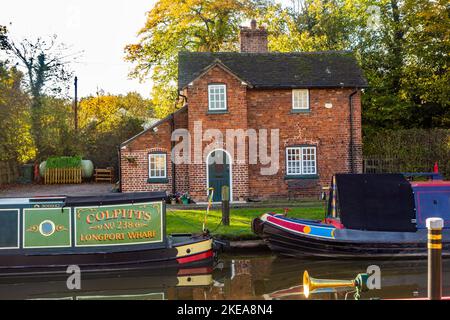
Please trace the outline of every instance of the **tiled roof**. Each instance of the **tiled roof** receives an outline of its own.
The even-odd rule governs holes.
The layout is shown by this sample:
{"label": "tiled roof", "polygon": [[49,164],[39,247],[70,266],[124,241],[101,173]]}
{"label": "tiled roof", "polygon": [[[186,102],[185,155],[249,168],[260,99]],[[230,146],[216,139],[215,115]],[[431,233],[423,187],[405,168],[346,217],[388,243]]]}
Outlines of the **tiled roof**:
{"label": "tiled roof", "polygon": [[367,86],[367,82],[352,52],[344,51],[329,51],[325,52],[285,53],[249,53],[227,52],[216,53],[196,52],[179,52],[179,74],[178,85],[180,90],[184,88],[202,74],[211,66],[217,63],[222,65],[252,87],[264,89],[274,88],[331,87],[356,87],[361,88]]}

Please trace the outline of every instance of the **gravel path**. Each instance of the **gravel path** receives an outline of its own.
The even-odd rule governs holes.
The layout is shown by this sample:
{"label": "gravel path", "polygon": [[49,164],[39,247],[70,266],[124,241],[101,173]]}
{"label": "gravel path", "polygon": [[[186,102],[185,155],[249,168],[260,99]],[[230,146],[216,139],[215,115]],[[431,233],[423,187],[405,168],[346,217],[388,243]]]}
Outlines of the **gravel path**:
{"label": "gravel path", "polygon": [[35,184],[23,185],[4,185],[0,186],[0,197],[30,197],[39,196],[62,195],[88,195],[97,194],[108,193],[112,192],[113,184],[109,184],[107,183],[103,184],[85,183],[87,184],[73,185],[39,185]]}

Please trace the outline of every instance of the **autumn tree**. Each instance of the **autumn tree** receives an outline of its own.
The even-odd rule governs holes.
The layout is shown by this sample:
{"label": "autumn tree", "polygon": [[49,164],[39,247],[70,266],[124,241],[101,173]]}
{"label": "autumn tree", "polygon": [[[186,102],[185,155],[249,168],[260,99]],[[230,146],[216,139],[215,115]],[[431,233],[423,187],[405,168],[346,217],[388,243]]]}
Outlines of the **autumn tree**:
{"label": "autumn tree", "polygon": [[125,95],[112,95],[99,91],[97,95],[91,96],[81,99],[79,106],[80,145],[83,147],[81,152],[87,159],[91,159],[98,166],[110,166],[117,163],[117,146],[131,137],[137,134],[143,130],[143,124],[154,117],[152,102],[135,92],[131,92]]}
{"label": "autumn tree", "polygon": [[16,62],[23,70],[25,75],[24,81],[32,99],[31,117],[32,121],[32,132],[38,154],[36,158],[41,158],[41,152],[44,148],[41,137],[42,131],[41,115],[43,100],[46,95],[63,95],[64,91],[68,89],[68,80],[72,78],[72,73],[69,68],[69,64],[79,55],[69,53],[67,46],[58,42],[56,35],[46,39],[40,37],[34,40],[24,39],[20,41],[15,41],[8,35],[4,27],[0,37],[1,45],[0,49],[7,53],[12,60]]}
{"label": "autumn tree", "polygon": [[139,43],[126,46],[126,60],[134,63],[135,67],[132,76],[142,79],[150,78],[153,84],[152,95],[156,116],[162,117],[174,110],[178,95],[176,87],[178,54],[179,51],[234,51],[238,49],[239,27],[245,19],[254,15],[254,10],[263,5],[263,1],[241,0],[187,0],[181,1],[159,0],[149,12],[145,26],[139,32]]}
{"label": "autumn tree", "polygon": [[19,162],[25,162],[33,159],[35,155],[34,143],[30,133],[30,128],[31,124],[29,120],[29,114],[31,101],[28,96],[21,88],[21,83],[24,75],[15,68],[9,66],[4,62],[0,62],[0,154],[0,161],[4,161],[13,160]]}
{"label": "autumn tree", "polygon": [[379,128],[440,127],[448,127],[450,120],[449,98],[450,92],[449,70],[450,8],[448,1],[406,0],[293,0],[293,6],[287,8],[277,4],[270,5],[261,16],[269,31],[269,48],[273,51],[289,52],[294,51],[349,50],[354,51],[370,83],[363,96],[363,121],[365,134],[369,134]]}

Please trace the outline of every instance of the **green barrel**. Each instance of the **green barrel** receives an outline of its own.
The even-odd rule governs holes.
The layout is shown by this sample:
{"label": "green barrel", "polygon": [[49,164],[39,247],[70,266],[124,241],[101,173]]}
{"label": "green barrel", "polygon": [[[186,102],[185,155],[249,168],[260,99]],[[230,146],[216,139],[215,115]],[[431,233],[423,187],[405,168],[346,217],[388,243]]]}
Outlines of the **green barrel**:
{"label": "green barrel", "polygon": [[34,165],[32,164],[24,164],[26,165],[22,165],[20,169],[20,178],[21,182],[26,183],[32,183],[34,178]]}

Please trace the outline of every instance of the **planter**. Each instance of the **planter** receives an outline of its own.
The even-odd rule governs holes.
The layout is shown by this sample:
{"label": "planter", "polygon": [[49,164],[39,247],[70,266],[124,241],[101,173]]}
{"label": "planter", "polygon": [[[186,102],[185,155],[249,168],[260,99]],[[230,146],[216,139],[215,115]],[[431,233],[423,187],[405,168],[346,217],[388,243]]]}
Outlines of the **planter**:
{"label": "planter", "polygon": [[184,205],[188,205],[190,201],[189,198],[181,198],[182,204]]}
{"label": "planter", "polygon": [[[82,178],[83,178],[87,179],[92,177],[94,172],[94,165],[92,161],[90,160],[82,160],[81,163],[82,174]],[[47,162],[45,161],[39,165],[39,173],[41,177],[45,177],[46,172],[47,170],[46,166]]]}

